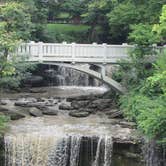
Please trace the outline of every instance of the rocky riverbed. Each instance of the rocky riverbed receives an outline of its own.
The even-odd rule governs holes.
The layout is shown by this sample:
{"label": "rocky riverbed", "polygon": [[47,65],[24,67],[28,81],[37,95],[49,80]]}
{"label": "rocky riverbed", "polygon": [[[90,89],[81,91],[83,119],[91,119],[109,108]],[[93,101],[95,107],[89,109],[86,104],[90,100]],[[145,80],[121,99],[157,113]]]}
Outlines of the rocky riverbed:
{"label": "rocky riverbed", "polygon": [[[82,141],[86,138],[93,140],[96,140],[93,138],[104,138],[109,136],[113,142],[114,147],[113,154],[113,161],[115,166],[122,166],[117,164],[123,162],[127,164],[123,166],[133,166],[133,164],[136,166],[142,165],[142,160],[141,149],[139,146],[141,143],[141,139],[138,135],[135,128],[135,124],[131,122],[127,122],[123,117],[122,113],[116,106],[112,99],[107,98],[103,98],[103,94],[107,90],[104,88],[73,88],[61,87],[57,88],[53,87],[43,88],[35,88],[27,90],[23,92],[17,93],[6,93],[1,95],[0,106],[0,113],[9,116],[11,120],[9,123],[9,129],[6,135],[7,139],[11,144],[14,138],[15,142],[21,134],[26,139],[28,135],[32,135],[37,132],[39,137],[44,135],[53,137],[57,137],[62,136],[63,138],[67,136],[80,136]],[[89,161],[87,161],[87,166],[88,166]]]}

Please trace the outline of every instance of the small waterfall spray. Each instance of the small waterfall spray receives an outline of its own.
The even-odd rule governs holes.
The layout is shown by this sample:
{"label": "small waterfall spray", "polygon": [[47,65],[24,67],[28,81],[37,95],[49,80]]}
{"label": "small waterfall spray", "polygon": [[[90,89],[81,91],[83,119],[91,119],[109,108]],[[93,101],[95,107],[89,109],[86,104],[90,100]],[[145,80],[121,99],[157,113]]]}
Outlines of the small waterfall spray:
{"label": "small waterfall spray", "polygon": [[[103,137],[100,137],[98,140],[96,153],[95,160],[92,165],[93,166],[111,166],[111,162],[112,152],[113,147],[112,138],[107,136]],[[104,149],[103,155],[101,154],[103,150]]]}
{"label": "small waterfall spray", "polygon": [[81,141],[81,137],[77,136],[73,136],[72,138],[71,136],[71,140],[70,155],[70,166],[78,166],[80,149]]}

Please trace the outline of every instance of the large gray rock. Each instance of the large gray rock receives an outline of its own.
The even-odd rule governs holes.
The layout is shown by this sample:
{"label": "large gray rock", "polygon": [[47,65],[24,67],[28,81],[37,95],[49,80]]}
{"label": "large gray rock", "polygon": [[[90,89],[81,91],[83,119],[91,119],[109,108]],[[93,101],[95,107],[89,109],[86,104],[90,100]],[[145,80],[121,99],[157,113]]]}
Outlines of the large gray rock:
{"label": "large gray rock", "polygon": [[26,107],[30,102],[28,101],[17,101],[13,104],[16,106]]}
{"label": "large gray rock", "polygon": [[29,97],[25,98],[21,99],[22,101],[24,99],[25,101],[30,102],[37,102],[37,99],[33,97]]}
{"label": "large gray rock", "polygon": [[42,113],[46,115],[57,115],[58,114],[58,110],[54,108],[44,107],[42,109]]}
{"label": "large gray rock", "polygon": [[62,110],[73,110],[73,106],[72,108],[70,105],[63,103],[62,102],[59,106],[59,109]]}
{"label": "large gray rock", "polygon": [[120,111],[116,111],[114,112],[107,117],[110,118],[112,119],[113,118],[123,118],[123,113]]}
{"label": "large gray rock", "polygon": [[93,114],[97,112],[97,110],[95,109],[85,108],[81,108],[80,107],[79,112],[88,112]]}
{"label": "large gray rock", "polygon": [[75,109],[84,108],[88,106],[90,102],[89,100],[85,100],[83,101],[73,101],[71,104],[71,106]]}
{"label": "large gray rock", "polygon": [[43,89],[30,89],[30,91],[29,89],[30,93],[46,93],[47,91]]}
{"label": "large gray rock", "polygon": [[11,110],[5,107],[1,106],[0,107],[0,112],[3,112],[1,113],[6,112],[10,111]]}
{"label": "large gray rock", "polygon": [[8,101],[7,103],[7,100],[2,100],[4,99],[0,100],[0,105],[7,105]]}
{"label": "large gray rock", "polygon": [[109,109],[103,113],[105,113],[105,114],[109,116],[110,115],[111,115],[119,110],[115,109]]}
{"label": "large gray rock", "polygon": [[76,101],[80,101],[87,100],[91,101],[99,98],[103,95],[81,95],[83,96],[78,96],[74,97],[76,96],[72,97],[69,97],[65,100],[69,102]]}
{"label": "large gray rock", "polygon": [[98,110],[99,111],[103,111],[105,109],[111,108],[112,104],[111,106],[112,102],[112,99],[99,99],[95,100],[91,103],[90,103],[88,107],[90,108],[94,108]]}
{"label": "large gray rock", "polygon": [[86,117],[90,115],[90,113],[85,111],[83,112],[76,111],[72,111],[68,113],[70,114],[69,115],[73,117],[81,118]]}
{"label": "large gray rock", "polygon": [[125,128],[129,128],[132,129],[136,128],[136,123],[133,122],[121,121],[118,123],[122,126],[121,127]]}
{"label": "large gray rock", "polygon": [[30,115],[31,115],[35,117],[39,117],[43,116],[42,112],[40,112],[42,111],[34,107],[32,109],[31,107],[29,111]]}
{"label": "large gray rock", "polygon": [[6,107],[2,107],[1,105],[0,109],[0,113],[5,114],[3,115],[9,116],[11,120],[17,120],[25,117],[26,115],[22,113],[21,113],[17,110],[11,109]]}
{"label": "large gray rock", "polygon": [[9,112],[4,112],[4,115],[9,116],[11,120],[17,120],[27,117],[25,115],[19,112],[13,111],[7,111]]}
{"label": "large gray rock", "polygon": [[28,107],[42,107],[46,106],[46,103],[44,102],[36,102],[22,101],[17,101],[16,103],[15,101],[15,106]]}

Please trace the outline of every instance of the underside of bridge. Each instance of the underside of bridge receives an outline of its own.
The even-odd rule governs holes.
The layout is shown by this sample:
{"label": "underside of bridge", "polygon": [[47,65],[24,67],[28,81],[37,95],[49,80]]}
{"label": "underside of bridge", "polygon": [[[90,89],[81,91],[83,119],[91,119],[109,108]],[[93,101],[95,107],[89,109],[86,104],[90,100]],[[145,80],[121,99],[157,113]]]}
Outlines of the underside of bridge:
{"label": "underside of bridge", "polygon": [[51,65],[62,66],[67,68],[71,68],[78,71],[85,73],[91,76],[100,80],[111,87],[112,88],[118,92],[123,94],[123,93],[127,92],[126,91],[125,87],[124,87],[119,83],[111,78],[107,76],[106,77],[105,66],[103,65],[95,65],[96,66],[97,66],[99,70],[97,71],[93,70],[93,67],[94,65],[88,64],[77,64],[61,63],[57,63],[51,62],[53,63],[48,62],[44,62],[40,64]]}

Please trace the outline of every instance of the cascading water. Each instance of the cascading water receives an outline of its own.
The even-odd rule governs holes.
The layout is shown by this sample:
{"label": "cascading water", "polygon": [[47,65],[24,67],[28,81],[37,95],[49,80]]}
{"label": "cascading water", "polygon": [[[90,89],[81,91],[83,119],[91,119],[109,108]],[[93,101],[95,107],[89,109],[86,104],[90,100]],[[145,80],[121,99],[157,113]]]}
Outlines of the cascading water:
{"label": "cascading water", "polygon": [[95,160],[92,165],[93,166],[110,166],[111,164],[112,148],[113,150],[112,138],[107,136],[106,137],[102,138],[104,137],[100,137],[98,140],[96,153]]}
{"label": "cascading water", "polygon": [[[5,149],[6,155],[5,162],[5,166],[77,166],[82,165],[79,160],[83,154],[81,154],[81,143],[83,139],[83,136],[70,136],[63,138],[59,138],[43,136],[36,134],[32,134],[34,135],[19,135],[11,137],[12,136],[6,136],[5,139]],[[99,137],[97,144],[97,146],[96,155],[94,156],[95,160],[91,159],[91,165],[94,166],[110,166],[111,164],[112,143],[111,138],[105,137]],[[103,154],[101,153],[103,149],[103,143],[104,145],[104,152]],[[88,138],[93,141],[93,137]],[[93,147],[90,149],[94,151]]]}
{"label": "cascading water", "polygon": [[102,83],[98,80],[89,76],[89,75],[72,69],[61,66],[49,66],[49,69],[45,69],[44,75],[43,75],[46,81],[47,80],[49,84],[49,85],[54,86],[52,85],[61,86],[100,86],[101,84]]}
{"label": "cascading water", "polygon": [[68,118],[64,115],[59,118],[53,117],[34,118],[26,119],[15,124],[11,124],[11,132],[5,135],[4,139],[5,143],[5,166],[110,166],[113,146],[112,145],[112,137],[105,126],[100,124],[97,122],[99,119],[94,118],[80,122],[76,118],[76,120]]}

